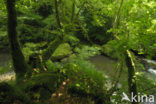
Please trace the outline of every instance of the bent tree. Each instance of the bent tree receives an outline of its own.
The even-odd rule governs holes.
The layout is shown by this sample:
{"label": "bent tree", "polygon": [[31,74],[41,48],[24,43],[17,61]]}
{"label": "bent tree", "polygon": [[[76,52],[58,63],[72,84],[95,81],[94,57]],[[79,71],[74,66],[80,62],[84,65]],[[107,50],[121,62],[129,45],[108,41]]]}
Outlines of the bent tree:
{"label": "bent tree", "polygon": [[14,69],[14,70],[16,74],[17,83],[18,82],[19,82],[23,80],[24,76],[27,71],[28,67],[23,54],[21,50],[20,45],[19,43],[16,29],[17,23],[16,11],[15,6],[15,0],[8,0],[6,1],[8,16],[8,35],[10,46],[11,53]]}

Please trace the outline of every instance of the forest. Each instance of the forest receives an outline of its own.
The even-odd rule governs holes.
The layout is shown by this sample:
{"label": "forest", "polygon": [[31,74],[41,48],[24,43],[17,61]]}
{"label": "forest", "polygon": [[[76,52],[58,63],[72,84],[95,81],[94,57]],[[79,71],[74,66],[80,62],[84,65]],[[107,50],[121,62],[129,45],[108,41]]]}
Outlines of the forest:
{"label": "forest", "polygon": [[156,78],[156,0],[0,0],[0,104],[156,104]]}

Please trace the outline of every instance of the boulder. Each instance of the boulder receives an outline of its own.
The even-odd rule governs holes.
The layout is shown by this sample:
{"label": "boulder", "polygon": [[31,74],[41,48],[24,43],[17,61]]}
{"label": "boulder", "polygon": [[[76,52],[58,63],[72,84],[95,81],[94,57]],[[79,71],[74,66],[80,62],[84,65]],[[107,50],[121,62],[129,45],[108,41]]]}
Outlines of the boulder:
{"label": "boulder", "polygon": [[59,60],[68,56],[73,53],[72,52],[71,50],[72,50],[69,44],[67,43],[63,43],[59,45],[57,49],[56,49],[52,55],[51,59],[52,57],[52,60]]}

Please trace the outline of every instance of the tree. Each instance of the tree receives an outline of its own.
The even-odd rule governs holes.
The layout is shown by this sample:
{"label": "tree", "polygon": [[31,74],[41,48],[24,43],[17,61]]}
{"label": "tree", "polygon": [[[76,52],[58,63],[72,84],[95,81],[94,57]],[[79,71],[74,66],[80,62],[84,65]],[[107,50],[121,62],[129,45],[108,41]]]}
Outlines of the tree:
{"label": "tree", "polygon": [[60,21],[59,13],[58,8],[58,4],[57,0],[54,0],[55,6],[55,12],[57,24],[60,29],[62,28]]}
{"label": "tree", "polygon": [[[130,96],[133,92],[133,95],[138,95],[137,92],[137,88],[135,74],[135,65],[132,58],[131,53],[128,49],[125,54],[126,54],[126,60],[125,58],[127,69],[128,67],[128,82],[129,90]],[[137,102],[133,102],[130,104],[139,104]],[[136,99],[137,101],[137,96]]]}
{"label": "tree", "polygon": [[18,82],[22,81],[26,72],[27,72],[28,66],[26,62],[23,54],[21,50],[18,38],[16,29],[17,23],[17,19],[15,5],[15,0],[7,0],[7,4],[8,20],[8,35],[10,46],[11,54],[14,68],[15,74],[16,72],[16,76],[17,82]]}

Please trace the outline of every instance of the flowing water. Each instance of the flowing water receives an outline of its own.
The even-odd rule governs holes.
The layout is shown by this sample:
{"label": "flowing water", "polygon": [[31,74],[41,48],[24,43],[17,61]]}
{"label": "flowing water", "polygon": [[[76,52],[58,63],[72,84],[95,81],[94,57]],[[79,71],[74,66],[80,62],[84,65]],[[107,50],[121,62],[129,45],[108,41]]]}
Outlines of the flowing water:
{"label": "flowing water", "polygon": [[[89,59],[97,68],[98,69],[105,72],[105,73],[110,76],[114,76],[116,75],[116,71],[118,70],[115,69],[117,65],[117,61],[110,58],[106,56],[99,55],[97,56],[92,57]],[[146,61],[146,65],[145,65],[147,70],[146,71],[142,71],[147,75],[148,78],[152,78],[151,79],[156,81],[156,69],[153,67],[155,64],[156,67],[156,61],[154,60],[150,60],[144,59],[142,60]],[[126,76],[128,75],[125,75],[120,77],[122,77],[122,79]],[[152,65],[150,64],[153,64],[153,66]],[[126,73],[125,71],[124,73]]]}

